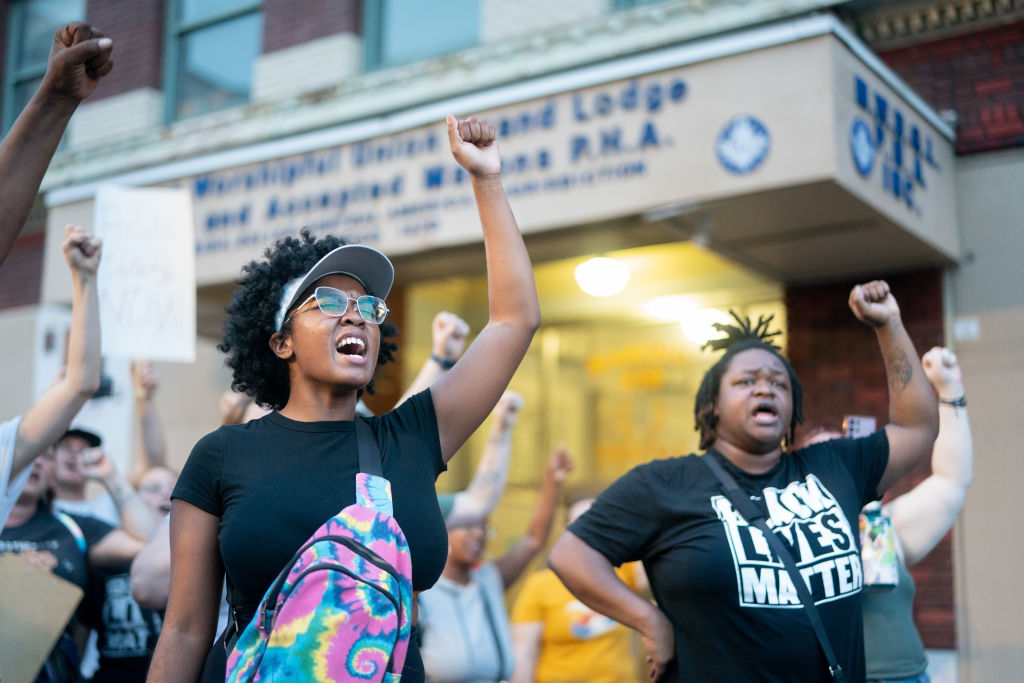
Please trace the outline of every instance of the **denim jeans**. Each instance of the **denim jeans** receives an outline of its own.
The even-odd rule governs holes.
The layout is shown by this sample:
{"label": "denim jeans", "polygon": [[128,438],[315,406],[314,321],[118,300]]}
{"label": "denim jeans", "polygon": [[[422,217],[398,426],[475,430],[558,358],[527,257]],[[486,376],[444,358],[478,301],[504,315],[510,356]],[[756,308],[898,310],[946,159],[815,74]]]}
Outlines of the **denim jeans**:
{"label": "denim jeans", "polygon": [[868,683],[930,683],[930,677],[926,672],[914,677],[898,679],[869,679]]}

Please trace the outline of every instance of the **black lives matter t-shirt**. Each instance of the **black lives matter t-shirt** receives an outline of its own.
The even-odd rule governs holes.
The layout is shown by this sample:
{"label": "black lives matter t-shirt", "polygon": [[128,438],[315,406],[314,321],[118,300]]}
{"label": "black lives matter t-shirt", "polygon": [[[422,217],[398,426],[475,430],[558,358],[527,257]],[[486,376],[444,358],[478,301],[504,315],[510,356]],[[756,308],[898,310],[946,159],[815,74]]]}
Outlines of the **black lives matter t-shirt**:
{"label": "black lives matter t-shirt", "polygon": [[97,647],[99,654],[99,666],[92,678],[93,683],[128,683],[145,681],[150,662],[162,624],[162,613],[142,607],[131,597],[130,562],[101,568],[94,568],[90,573],[89,586],[82,607],[82,621],[97,631]]}
{"label": "black lives matter t-shirt", "polygon": [[766,513],[768,525],[790,549],[813,596],[837,656],[852,682],[865,680],[860,592],[863,584],[857,523],[860,507],[876,497],[876,488],[888,461],[888,442],[884,430],[863,439],[829,441],[784,455],[772,470],[760,476],[743,472],[716,453],[655,461],[635,468],[613,484],[569,530],[616,564],[642,559],[656,599],[674,626],[678,673],[671,680],[718,682],[722,681],[815,682],[831,680],[828,667],[786,568],[772,553],[762,533],[737,515],[716,478],[698,457],[716,457]]}
{"label": "black lives matter t-shirt", "polygon": [[[201,439],[192,450],[172,495],[220,518],[219,547],[232,592],[232,603],[248,621],[271,583],[300,546],[329,518],[356,501],[355,484],[358,462],[353,421],[297,422],[275,412],[246,424],[222,427]],[[419,591],[431,587],[440,575],[447,557],[447,534],[436,497],[435,480],[446,468],[442,458],[433,402],[429,390],[412,397],[392,412],[368,419],[383,457],[383,474],[391,483],[395,515],[409,543],[413,567],[413,589]]]}

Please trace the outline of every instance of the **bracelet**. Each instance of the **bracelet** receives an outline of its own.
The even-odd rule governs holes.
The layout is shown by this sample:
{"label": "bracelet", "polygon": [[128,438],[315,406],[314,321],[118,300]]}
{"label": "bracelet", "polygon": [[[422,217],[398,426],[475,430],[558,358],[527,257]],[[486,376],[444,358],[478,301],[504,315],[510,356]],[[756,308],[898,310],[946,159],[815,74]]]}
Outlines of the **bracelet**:
{"label": "bracelet", "polygon": [[446,359],[441,357],[434,353],[431,352],[430,359],[439,365],[443,370],[449,370],[454,367],[458,359]]}
{"label": "bracelet", "polygon": [[953,399],[948,399],[938,398],[939,403],[959,407],[966,407],[967,405],[965,394]]}

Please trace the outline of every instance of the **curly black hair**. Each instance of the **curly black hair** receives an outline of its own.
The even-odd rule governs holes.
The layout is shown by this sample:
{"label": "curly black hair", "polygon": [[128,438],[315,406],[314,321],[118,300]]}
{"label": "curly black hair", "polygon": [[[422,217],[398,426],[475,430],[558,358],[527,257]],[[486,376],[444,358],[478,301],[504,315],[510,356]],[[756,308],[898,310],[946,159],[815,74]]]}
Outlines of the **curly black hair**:
{"label": "curly black hair", "polygon": [[[217,348],[227,354],[226,365],[233,370],[231,389],[252,396],[257,404],[279,411],[287,403],[290,389],[287,363],[276,356],[270,348],[269,341],[275,330],[275,318],[285,284],[306,272],[330,251],[348,243],[344,239],[333,235],[317,238],[308,230],[302,230],[298,237],[286,237],[279,240],[266,250],[262,260],[255,260],[244,266],[231,300],[226,308],[227,316],[224,326],[224,338]],[[392,360],[399,345],[384,338],[398,336],[398,327],[386,321],[380,325],[381,341],[376,364],[377,368]],[[373,394],[373,380],[363,390]],[[303,292],[295,301],[300,302],[306,298],[309,292]]]}
{"label": "curly black hair", "polygon": [[736,322],[736,325],[715,323],[714,328],[727,336],[719,339],[710,340],[702,346],[702,350],[709,348],[714,351],[726,350],[723,356],[705,373],[696,396],[694,409],[695,427],[700,433],[700,450],[707,450],[716,440],[717,416],[715,412],[715,405],[719,392],[722,378],[729,366],[733,357],[739,353],[751,349],[761,349],[772,353],[783,363],[790,381],[793,408],[789,429],[784,441],[788,445],[794,443],[796,426],[803,422],[802,403],[802,386],[792,367],[771,339],[781,331],[768,332],[768,327],[775,315],[760,316],[755,326],[748,317],[741,317],[730,309],[730,314]]}

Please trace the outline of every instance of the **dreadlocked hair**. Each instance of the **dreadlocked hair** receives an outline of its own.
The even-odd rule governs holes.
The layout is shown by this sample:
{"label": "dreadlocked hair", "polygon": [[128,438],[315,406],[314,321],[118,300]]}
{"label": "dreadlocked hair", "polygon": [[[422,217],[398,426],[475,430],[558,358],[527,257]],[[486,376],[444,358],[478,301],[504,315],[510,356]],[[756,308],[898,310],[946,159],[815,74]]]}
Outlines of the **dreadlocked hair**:
{"label": "dreadlocked hair", "polygon": [[724,333],[725,337],[707,341],[701,348],[725,352],[721,358],[705,373],[696,396],[694,409],[695,427],[700,433],[699,449],[705,450],[712,446],[717,436],[717,417],[715,410],[722,379],[735,355],[750,349],[761,349],[773,354],[782,362],[788,374],[792,398],[792,416],[784,442],[788,446],[794,442],[796,426],[803,421],[802,406],[802,386],[792,367],[772,339],[782,332],[768,329],[775,315],[759,316],[757,323],[753,324],[749,317],[741,317],[730,309],[730,313],[736,324],[715,323],[713,327],[719,332]]}
{"label": "dreadlocked hair", "polygon": [[[233,373],[231,386],[233,390],[252,396],[257,404],[277,411],[286,405],[290,392],[288,364],[274,354],[269,345],[270,338],[275,332],[274,321],[285,285],[291,280],[304,274],[330,251],[348,243],[344,239],[333,235],[317,238],[308,230],[302,230],[298,237],[284,237],[266,249],[262,260],[254,260],[244,266],[231,300],[226,308],[227,316],[224,326],[224,338],[217,348],[227,354],[226,363]],[[376,368],[394,360],[398,345],[384,338],[398,336],[398,327],[386,321],[379,326],[381,339]],[[373,393],[373,379],[360,392]],[[295,301],[300,302],[310,294],[304,291]],[[286,331],[292,323],[289,319],[281,330]]]}

